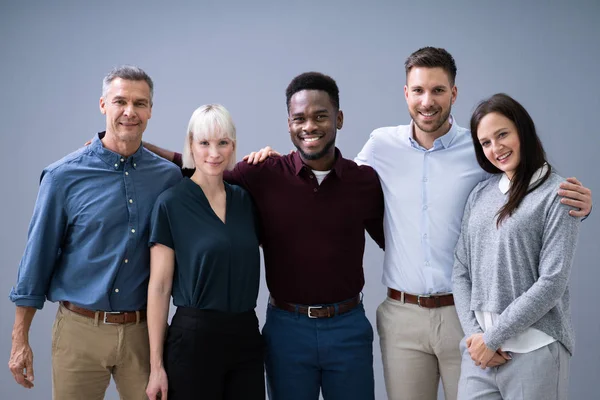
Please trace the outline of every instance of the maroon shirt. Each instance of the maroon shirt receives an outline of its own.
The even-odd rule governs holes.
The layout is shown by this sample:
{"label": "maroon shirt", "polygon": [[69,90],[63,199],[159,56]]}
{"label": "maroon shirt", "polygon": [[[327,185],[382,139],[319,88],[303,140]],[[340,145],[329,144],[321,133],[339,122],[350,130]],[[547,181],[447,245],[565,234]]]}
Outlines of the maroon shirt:
{"label": "maroon shirt", "polygon": [[[260,217],[267,286],[272,296],[279,301],[311,305],[337,302],[357,296],[365,284],[362,264],[365,242],[365,229],[382,249],[384,245],[383,222],[383,193],[376,172],[370,167],[357,165],[352,161],[343,158],[336,148],[336,160],[331,171],[320,185],[309,167],[304,164],[297,153],[275,158],[270,158],[258,165],[250,165],[245,162],[239,162],[232,171],[226,173],[225,178],[228,182],[242,186],[252,195]],[[174,160],[180,164],[180,155]]]}

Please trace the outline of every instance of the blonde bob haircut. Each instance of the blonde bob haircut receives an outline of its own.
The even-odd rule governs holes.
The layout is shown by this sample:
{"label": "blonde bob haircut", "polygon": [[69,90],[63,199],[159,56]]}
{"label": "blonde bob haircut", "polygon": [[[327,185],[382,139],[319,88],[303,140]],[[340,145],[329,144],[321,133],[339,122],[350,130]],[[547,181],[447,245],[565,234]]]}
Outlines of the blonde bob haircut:
{"label": "blonde bob haircut", "polygon": [[193,141],[210,140],[227,138],[233,142],[234,150],[227,166],[228,170],[232,169],[236,162],[236,129],[230,114],[225,107],[219,104],[208,104],[200,107],[195,110],[190,118],[182,155],[182,164],[183,168],[194,169],[195,165],[191,145]]}

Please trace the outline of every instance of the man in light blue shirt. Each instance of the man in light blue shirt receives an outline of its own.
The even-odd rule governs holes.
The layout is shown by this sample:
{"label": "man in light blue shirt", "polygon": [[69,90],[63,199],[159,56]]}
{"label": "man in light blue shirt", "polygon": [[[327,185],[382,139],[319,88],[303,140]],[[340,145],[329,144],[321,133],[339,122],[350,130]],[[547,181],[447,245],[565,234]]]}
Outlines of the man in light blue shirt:
{"label": "man in light blue shirt", "polygon": [[[451,117],[451,108],[457,96],[457,89],[455,85],[456,65],[451,55],[444,49],[426,47],[411,54],[405,62],[406,74],[405,96],[412,119],[411,124],[376,129],[355,160],[359,164],[368,164],[376,170],[381,180],[385,201],[385,250],[383,282],[388,288],[388,297],[377,309],[377,323],[380,340],[387,394],[390,400],[436,400],[440,376],[443,386],[446,400],[456,400],[461,360],[459,345],[463,332],[455,310],[451,282],[454,248],[459,236],[464,207],[469,194],[475,185],[489,176],[477,164],[469,130],[459,127]],[[564,202],[579,209],[569,212],[577,216],[587,215],[591,208],[591,193],[574,178],[562,184],[565,197]],[[498,353],[495,358],[497,363],[506,362]]]}
{"label": "man in light blue shirt", "polygon": [[27,388],[33,387],[33,354],[28,340],[30,326],[36,310],[42,308],[45,301],[61,302],[54,325],[52,343],[53,397],[59,399],[77,399],[102,398],[112,375],[122,399],[145,399],[145,388],[149,373],[149,350],[145,313],[149,272],[149,217],[158,194],[182,179],[179,168],[141,147],[142,135],[151,116],[153,84],[149,76],[138,67],[124,66],[115,69],[104,78],[100,109],[106,117],[106,133],[102,139],[95,137],[91,144],[46,167],[43,171],[38,195],[16,284],[9,297],[17,305],[9,366],[16,382]]}

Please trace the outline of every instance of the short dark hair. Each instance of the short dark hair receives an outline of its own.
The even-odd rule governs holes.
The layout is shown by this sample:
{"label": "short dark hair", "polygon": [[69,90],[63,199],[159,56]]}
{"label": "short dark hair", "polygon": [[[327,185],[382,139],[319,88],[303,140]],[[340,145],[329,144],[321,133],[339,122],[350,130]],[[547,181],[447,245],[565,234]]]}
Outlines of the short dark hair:
{"label": "short dark hair", "polygon": [[[470,122],[471,133],[477,161],[481,167],[487,172],[495,174],[503,172],[488,160],[478,139],[477,130],[482,119],[490,113],[498,113],[512,121],[516,126],[520,144],[520,160],[514,175],[511,180],[512,184],[508,192],[509,196],[507,203],[499,210],[497,222],[498,226],[507,218],[512,215],[527,194],[541,185],[550,175],[552,168],[547,162],[544,149],[536,131],[535,125],[530,115],[522,105],[511,97],[503,93],[498,93],[479,103],[472,115]],[[531,180],[535,172],[545,164],[548,164],[547,172],[537,183],[530,187]]]}
{"label": "short dark hair", "polygon": [[454,58],[452,56],[449,52],[442,48],[428,47],[424,47],[412,53],[406,60],[405,63],[406,77],[413,67],[419,67],[434,68],[439,67],[444,69],[449,76],[451,85],[453,86],[455,82],[457,70]]}
{"label": "short dark hair", "polygon": [[339,109],[339,89],[334,79],[327,75],[317,72],[308,72],[301,74],[292,79],[286,90],[286,102],[288,113],[289,111],[291,97],[296,93],[303,90],[316,90],[325,91],[329,96],[331,101],[336,109]]}

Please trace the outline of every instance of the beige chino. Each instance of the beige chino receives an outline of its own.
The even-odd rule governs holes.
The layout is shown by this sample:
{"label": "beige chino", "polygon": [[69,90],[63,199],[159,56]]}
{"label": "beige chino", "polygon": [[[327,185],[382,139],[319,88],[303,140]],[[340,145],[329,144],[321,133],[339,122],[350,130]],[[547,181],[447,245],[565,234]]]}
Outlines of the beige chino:
{"label": "beige chino", "polygon": [[406,303],[387,297],[377,310],[377,327],[380,339],[386,389],[389,400],[436,400],[440,376],[441,377],[446,400],[456,400],[460,375],[461,357],[459,344],[464,335],[454,306],[449,306],[429,309]]}
{"label": "beige chino", "polygon": [[150,370],[148,332],[146,322],[111,325],[77,314],[67,309],[61,303],[54,323],[52,338],[52,364],[53,398],[57,400],[103,400],[112,375],[121,399],[126,400],[138,400],[147,399],[145,392]]}

